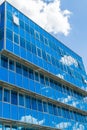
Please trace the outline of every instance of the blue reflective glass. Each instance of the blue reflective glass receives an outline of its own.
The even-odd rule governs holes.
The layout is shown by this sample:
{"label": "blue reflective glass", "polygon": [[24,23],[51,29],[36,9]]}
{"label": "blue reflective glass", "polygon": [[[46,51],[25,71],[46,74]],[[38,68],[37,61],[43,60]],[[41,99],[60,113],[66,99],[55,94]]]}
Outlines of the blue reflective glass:
{"label": "blue reflective glass", "polygon": [[9,125],[5,125],[4,128],[4,130],[10,130],[10,126]]}
{"label": "blue reflective glass", "polygon": [[21,37],[20,38],[20,46],[24,48],[25,48],[25,39]]}
{"label": "blue reflective glass", "polygon": [[44,75],[40,74],[40,83],[43,84],[44,84]]}
{"label": "blue reflective glass", "polygon": [[17,92],[13,91],[11,91],[11,103],[15,105],[19,104],[18,103],[18,99]]}
{"label": "blue reflective glass", "polygon": [[21,64],[16,62],[16,72],[20,74],[22,74],[22,68]]}
{"label": "blue reflective glass", "polygon": [[28,68],[25,66],[23,66],[23,76],[28,77]]}
{"label": "blue reflective glass", "polygon": [[14,61],[13,60],[9,60],[9,69],[14,71]]}
{"label": "blue reflective glass", "polygon": [[29,68],[29,77],[30,79],[34,79],[34,74],[33,70]]}
{"label": "blue reflective glass", "polygon": [[43,111],[42,105],[42,101],[41,100],[37,100],[38,110],[39,111]]}
{"label": "blue reflective glass", "polygon": [[25,104],[26,108],[31,108],[31,100],[29,96],[25,96]]}
{"label": "blue reflective glass", "polygon": [[16,34],[14,34],[14,42],[18,44],[19,44],[19,36]]}
{"label": "blue reflective glass", "polygon": [[38,81],[39,81],[39,76],[38,72],[35,72],[35,80]]}
{"label": "blue reflective glass", "polygon": [[21,94],[19,94],[19,105],[24,106],[24,96]]}
{"label": "blue reflective glass", "polygon": [[40,58],[41,56],[41,49],[37,48],[37,54]]}
{"label": "blue reflective glass", "polygon": [[1,41],[4,37],[4,29],[0,29],[0,39]]}
{"label": "blue reflective glass", "polygon": [[1,56],[1,66],[7,68],[8,68],[8,58],[6,56],[2,55]]}
{"label": "blue reflective glass", "polygon": [[6,36],[9,40],[13,41],[13,32],[11,30],[7,29],[6,30]]}
{"label": "blue reflective glass", "polygon": [[0,85],[0,101],[2,101],[2,87]]}
{"label": "blue reflective glass", "polygon": [[43,102],[43,110],[44,112],[48,112],[48,106],[46,102]]}
{"label": "blue reflective glass", "polygon": [[33,110],[37,110],[37,100],[34,98],[32,98],[31,102],[31,106]]}
{"label": "blue reflective glass", "polygon": [[8,89],[4,89],[4,101],[6,102],[10,102],[10,91]]}
{"label": "blue reflective glass", "polygon": [[48,112],[51,114],[53,114],[53,107],[51,103],[48,103]]}

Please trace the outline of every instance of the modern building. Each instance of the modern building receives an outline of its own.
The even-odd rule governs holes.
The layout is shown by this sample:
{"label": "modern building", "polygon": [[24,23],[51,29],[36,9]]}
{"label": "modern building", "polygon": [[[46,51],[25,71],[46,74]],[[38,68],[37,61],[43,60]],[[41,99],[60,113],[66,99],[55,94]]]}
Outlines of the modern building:
{"label": "modern building", "polygon": [[87,130],[87,77],[82,60],[82,58],[63,44],[35,23],[30,19],[22,12],[16,8],[10,3],[6,1],[2,1],[0,4],[0,130]]}

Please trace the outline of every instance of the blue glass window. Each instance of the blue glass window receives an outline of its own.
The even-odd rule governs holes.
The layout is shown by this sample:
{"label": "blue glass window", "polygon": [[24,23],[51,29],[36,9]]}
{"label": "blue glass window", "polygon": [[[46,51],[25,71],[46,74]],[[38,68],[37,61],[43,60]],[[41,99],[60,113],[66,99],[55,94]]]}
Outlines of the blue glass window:
{"label": "blue glass window", "polygon": [[47,60],[46,53],[45,51],[42,51],[42,56],[44,60]]}
{"label": "blue glass window", "polygon": [[27,51],[33,52],[32,51],[32,47],[30,42],[28,41],[26,41],[26,47]]}
{"label": "blue glass window", "polygon": [[22,68],[21,64],[16,62],[16,71],[18,74],[22,74]]}
{"label": "blue glass window", "polygon": [[28,32],[29,32],[29,25],[25,23],[25,31]]}
{"label": "blue glass window", "polygon": [[35,80],[38,81],[39,81],[39,76],[38,72],[35,72]]}
{"label": "blue glass window", "polygon": [[41,56],[41,49],[37,48],[37,54],[40,58]]}
{"label": "blue glass window", "polygon": [[51,58],[49,54],[47,54],[47,60],[50,64],[51,62]]}
{"label": "blue glass window", "polygon": [[13,91],[11,91],[11,104],[17,105],[18,103],[18,99],[17,92]]}
{"label": "blue glass window", "polygon": [[51,78],[50,81],[50,87],[54,88],[54,82]]}
{"label": "blue glass window", "polygon": [[53,107],[51,103],[48,103],[48,110],[49,114],[53,114]]}
{"label": "blue glass window", "polygon": [[25,104],[26,108],[31,108],[31,98],[28,96],[26,96],[25,99]]}
{"label": "blue glass window", "polygon": [[4,128],[4,130],[10,130],[10,126],[9,125],[5,125]]}
{"label": "blue glass window", "polygon": [[44,43],[47,45],[49,45],[48,39],[46,38],[44,38]]}
{"label": "blue glass window", "polygon": [[1,66],[7,68],[8,68],[8,58],[6,56],[2,55],[1,56]]}
{"label": "blue glass window", "polygon": [[48,112],[48,106],[46,102],[43,102],[43,110],[44,112]]}
{"label": "blue glass window", "polygon": [[43,111],[42,106],[42,101],[41,100],[37,100],[38,110],[39,111]]}
{"label": "blue glass window", "polygon": [[17,127],[18,126],[12,126],[12,130],[18,130]]}
{"label": "blue glass window", "polygon": [[7,29],[6,30],[6,36],[9,40],[13,41],[13,32],[11,30]]}
{"label": "blue glass window", "polygon": [[36,47],[33,43],[32,46],[32,53],[36,55]]}
{"label": "blue glass window", "polygon": [[32,98],[31,102],[31,106],[33,110],[37,110],[37,100],[34,98]]}
{"label": "blue glass window", "polygon": [[20,46],[24,48],[25,48],[25,39],[21,37],[20,38]]}
{"label": "blue glass window", "polygon": [[4,29],[0,29],[0,39],[1,41],[4,37]]}
{"label": "blue glass window", "polygon": [[12,21],[13,17],[12,19],[12,15],[8,10],[7,12],[7,19],[11,21]]}
{"label": "blue glass window", "polygon": [[60,107],[57,107],[58,116],[62,116],[62,112]]}
{"label": "blue glass window", "polygon": [[20,21],[20,26],[23,30],[24,28],[24,23],[21,19]]}
{"label": "blue glass window", "polygon": [[28,68],[25,66],[23,66],[23,75],[26,77],[28,77]]}
{"label": "blue glass window", "polygon": [[4,89],[4,101],[6,102],[10,102],[10,91],[8,89]]}
{"label": "blue glass window", "polygon": [[30,79],[34,79],[34,75],[33,70],[29,68],[29,77]]}
{"label": "blue glass window", "polygon": [[19,44],[19,36],[16,34],[14,34],[14,42],[18,44]]}
{"label": "blue glass window", "polygon": [[30,27],[29,28],[29,32],[33,37],[34,35],[34,29]]}
{"label": "blue glass window", "polygon": [[24,106],[24,96],[21,94],[19,94],[19,105]]}
{"label": "blue glass window", "polygon": [[0,101],[2,101],[2,87],[0,85]]}
{"label": "blue glass window", "polygon": [[45,82],[46,86],[49,86],[49,78],[47,77],[45,77]]}
{"label": "blue glass window", "polygon": [[46,83],[44,81],[44,75],[40,74],[40,83],[42,84]]}
{"label": "blue glass window", "polygon": [[14,61],[13,60],[9,60],[9,69],[14,71]]}
{"label": "blue glass window", "polygon": [[40,35],[39,32],[35,31],[35,37],[38,41],[40,39]]}
{"label": "blue glass window", "polygon": [[56,105],[53,105],[53,113],[54,115],[58,115],[57,109]]}
{"label": "blue glass window", "polygon": [[40,34],[40,40],[43,44],[44,42],[44,36]]}

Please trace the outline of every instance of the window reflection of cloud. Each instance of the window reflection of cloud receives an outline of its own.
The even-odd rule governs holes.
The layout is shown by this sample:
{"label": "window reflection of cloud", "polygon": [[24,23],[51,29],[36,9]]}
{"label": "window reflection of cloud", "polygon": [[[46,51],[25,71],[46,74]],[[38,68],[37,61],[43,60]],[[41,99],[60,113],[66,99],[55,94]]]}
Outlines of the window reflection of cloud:
{"label": "window reflection of cloud", "polygon": [[62,122],[58,124],[54,127],[62,129],[67,128],[72,125],[71,124],[70,122]]}
{"label": "window reflection of cloud", "polygon": [[73,130],[85,130],[84,126],[81,124],[77,123],[73,126]]}
{"label": "window reflection of cloud", "polygon": [[36,124],[43,125],[43,124],[45,121],[45,119],[38,121],[38,119],[34,118],[34,117],[30,115],[28,116],[22,116],[20,121],[28,123],[32,123]]}

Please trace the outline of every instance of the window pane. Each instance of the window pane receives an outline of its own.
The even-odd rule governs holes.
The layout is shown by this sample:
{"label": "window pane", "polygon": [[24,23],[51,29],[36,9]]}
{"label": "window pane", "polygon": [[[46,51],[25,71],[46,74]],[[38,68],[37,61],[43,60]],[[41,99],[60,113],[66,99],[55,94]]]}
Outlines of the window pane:
{"label": "window pane", "polygon": [[9,69],[14,71],[14,61],[13,60],[9,60]]}
{"label": "window pane", "polygon": [[24,106],[24,96],[21,94],[19,94],[19,105]]}
{"label": "window pane", "polygon": [[10,126],[9,125],[5,125],[4,128],[4,130],[10,130]]}
{"label": "window pane", "polygon": [[20,38],[20,46],[24,48],[25,48],[25,39],[21,37]]}
{"label": "window pane", "polygon": [[11,30],[7,29],[6,32],[6,37],[10,40],[12,41],[13,39],[13,34]]}
{"label": "window pane", "polygon": [[40,83],[43,84],[44,84],[44,75],[40,74]]}
{"label": "window pane", "polygon": [[42,101],[41,100],[37,100],[38,110],[39,111],[43,111],[42,106]]}
{"label": "window pane", "polygon": [[8,58],[6,56],[2,55],[1,56],[1,66],[6,67],[4,68],[8,68]]}
{"label": "window pane", "polygon": [[4,101],[6,102],[10,102],[10,91],[8,89],[4,89]]}
{"label": "window pane", "polygon": [[46,102],[43,102],[43,110],[44,112],[48,112],[48,106]]}
{"label": "window pane", "polygon": [[16,62],[16,72],[20,74],[22,74],[22,69],[21,64]]}
{"label": "window pane", "polygon": [[32,52],[32,48],[30,47],[32,47],[30,42],[28,41],[26,41],[26,49],[31,52]]}
{"label": "window pane", "polygon": [[57,109],[56,105],[53,105],[53,113],[54,115],[58,115]]}
{"label": "window pane", "polygon": [[31,100],[29,96],[26,96],[25,99],[25,104],[26,108],[31,108]]}
{"label": "window pane", "polygon": [[49,86],[49,78],[47,77],[45,77],[45,82],[46,86]]}
{"label": "window pane", "polygon": [[51,103],[48,103],[48,110],[50,114],[53,114],[53,107]]}
{"label": "window pane", "polygon": [[13,91],[11,91],[11,103],[15,105],[19,104],[18,103],[18,101],[17,92]]}
{"label": "window pane", "polygon": [[34,75],[33,70],[29,68],[29,77],[30,79],[34,79]]}
{"label": "window pane", "polygon": [[35,80],[38,81],[39,81],[39,76],[38,72],[35,72]]}
{"label": "window pane", "polygon": [[37,110],[37,100],[34,98],[32,98],[31,103],[32,109]]}
{"label": "window pane", "polygon": [[26,77],[28,77],[28,68],[25,66],[23,66],[23,75]]}
{"label": "window pane", "polygon": [[37,48],[37,54],[40,58],[41,56],[41,49]]}
{"label": "window pane", "polygon": [[2,87],[0,85],[0,102],[2,99]]}
{"label": "window pane", "polygon": [[19,38],[17,34],[14,34],[14,42],[18,44],[19,44]]}

